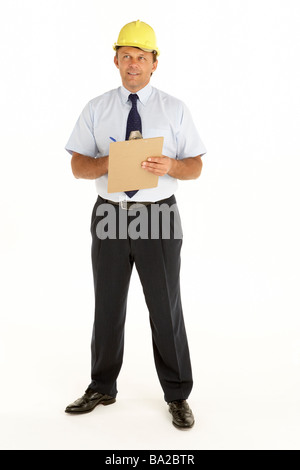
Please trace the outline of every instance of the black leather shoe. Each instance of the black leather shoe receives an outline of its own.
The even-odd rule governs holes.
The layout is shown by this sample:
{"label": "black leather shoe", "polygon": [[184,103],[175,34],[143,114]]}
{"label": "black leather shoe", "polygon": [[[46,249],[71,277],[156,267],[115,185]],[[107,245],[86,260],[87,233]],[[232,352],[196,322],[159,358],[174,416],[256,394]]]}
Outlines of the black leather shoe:
{"label": "black leather shoe", "polygon": [[172,415],[173,419],[173,424],[176,428],[181,429],[186,429],[191,428],[194,424],[194,417],[192,412],[186,400],[177,400],[169,403],[169,411]]}
{"label": "black leather shoe", "polygon": [[97,406],[101,404],[106,406],[107,405],[115,403],[116,399],[108,395],[98,393],[90,389],[87,389],[84,395],[73,403],[68,406],[65,411],[67,413],[85,413],[90,412]]}

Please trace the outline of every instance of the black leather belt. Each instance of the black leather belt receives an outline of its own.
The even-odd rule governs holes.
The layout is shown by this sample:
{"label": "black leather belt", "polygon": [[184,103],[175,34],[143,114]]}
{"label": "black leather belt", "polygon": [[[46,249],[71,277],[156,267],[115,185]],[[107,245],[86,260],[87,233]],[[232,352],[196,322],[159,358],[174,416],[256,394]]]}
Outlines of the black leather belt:
{"label": "black leather belt", "polygon": [[137,209],[142,206],[147,206],[153,204],[161,204],[167,201],[171,198],[168,198],[161,200],[153,202],[143,201],[131,201],[122,200],[118,202],[113,201],[104,199],[99,196],[100,199],[106,203],[112,204],[116,206],[118,206],[122,209],[126,210],[130,210]]}
{"label": "black leather belt", "polygon": [[107,200],[106,202],[110,203],[117,206],[120,206],[121,209],[130,210],[130,209],[133,210],[133,205],[135,209],[138,209],[138,207],[145,206],[147,206],[151,204],[151,202],[131,202],[124,200],[119,201],[121,202],[116,202]]}

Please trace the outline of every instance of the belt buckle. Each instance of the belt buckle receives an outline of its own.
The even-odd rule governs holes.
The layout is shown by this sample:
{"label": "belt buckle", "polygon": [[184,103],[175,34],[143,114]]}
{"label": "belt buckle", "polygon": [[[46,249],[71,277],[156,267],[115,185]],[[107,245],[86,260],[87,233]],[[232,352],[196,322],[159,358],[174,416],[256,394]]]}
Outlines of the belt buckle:
{"label": "belt buckle", "polygon": [[119,206],[120,204],[121,209],[126,210],[127,210],[127,200],[124,199],[119,201]]}

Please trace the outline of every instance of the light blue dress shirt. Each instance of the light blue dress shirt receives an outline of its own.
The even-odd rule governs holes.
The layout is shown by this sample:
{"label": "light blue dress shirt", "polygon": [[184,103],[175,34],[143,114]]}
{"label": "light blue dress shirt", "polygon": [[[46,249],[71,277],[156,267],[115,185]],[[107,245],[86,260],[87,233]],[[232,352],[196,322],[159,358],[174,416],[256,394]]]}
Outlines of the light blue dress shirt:
{"label": "light blue dress shirt", "polygon": [[[138,111],[141,117],[143,138],[164,137],[163,155],[176,159],[182,159],[205,154],[206,150],[200,138],[189,111],[183,102],[155,88],[149,84],[137,92],[139,99],[137,103]],[[122,86],[91,100],[85,107],[79,117],[65,148],[70,153],[76,152],[86,156],[97,158],[109,155],[110,136],[117,141],[125,141],[127,118],[132,105],[128,98],[131,92]],[[122,200],[155,202],[169,197],[175,193],[178,186],[177,179],[166,175],[159,177],[159,182],[157,188],[141,189],[131,200],[122,192],[111,193],[107,192],[108,175],[107,174],[95,180],[97,192],[102,198],[117,202]]]}

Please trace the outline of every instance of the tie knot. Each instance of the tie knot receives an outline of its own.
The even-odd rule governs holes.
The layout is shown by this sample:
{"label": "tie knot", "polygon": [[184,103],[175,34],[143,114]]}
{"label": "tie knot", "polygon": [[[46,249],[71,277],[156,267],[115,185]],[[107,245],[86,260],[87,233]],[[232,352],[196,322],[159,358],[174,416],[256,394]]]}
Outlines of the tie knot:
{"label": "tie knot", "polygon": [[129,98],[133,105],[136,105],[138,97],[138,95],[136,94],[131,94],[130,93]]}

